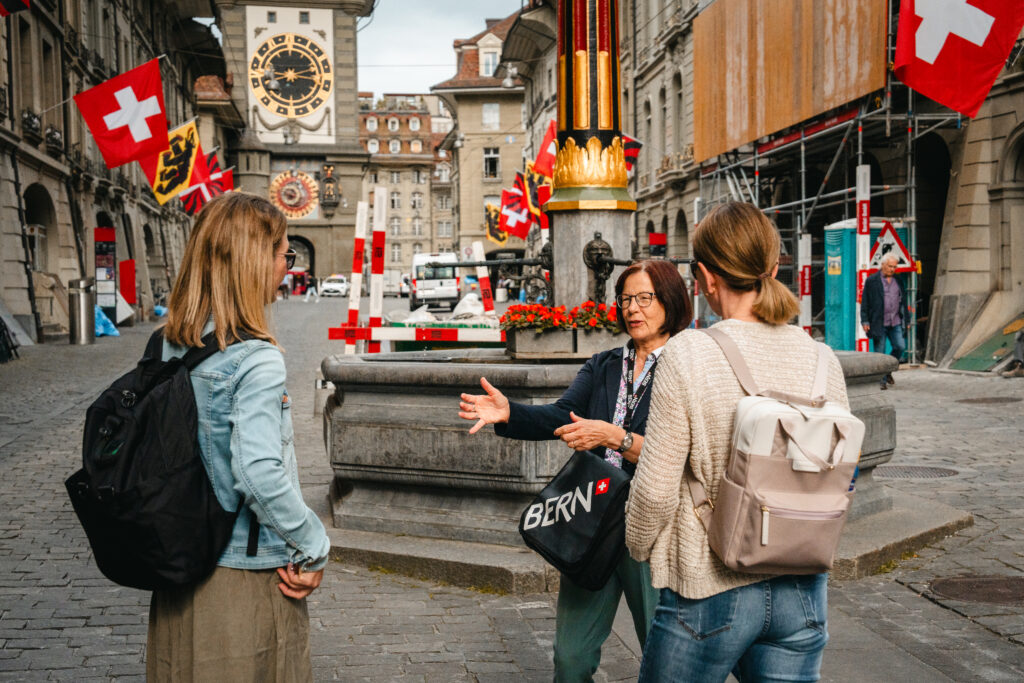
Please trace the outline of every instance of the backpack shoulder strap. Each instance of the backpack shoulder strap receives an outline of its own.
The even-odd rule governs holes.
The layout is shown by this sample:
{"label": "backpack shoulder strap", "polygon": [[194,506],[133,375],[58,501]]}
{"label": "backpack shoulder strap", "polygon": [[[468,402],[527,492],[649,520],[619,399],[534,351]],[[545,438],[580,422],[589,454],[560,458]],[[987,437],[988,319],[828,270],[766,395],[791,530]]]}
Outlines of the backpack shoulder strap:
{"label": "backpack shoulder strap", "polygon": [[143,359],[156,360],[162,360],[162,346],[163,340],[162,327],[153,332],[144,350]]}
{"label": "backpack shoulder strap", "polygon": [[816,374],[812,387],[811,398],[816,401],[823,401],[826,395],[829,366],[829,355],[830,347],[821,342],[816,342],[818,360]]}
{"label": "backpack shoulder strap", "polygon": [[737,345],[723,330],[712,327],[701,330],[716,341],[746,394],[753,396],[759,395],[761,392],[748,367]]}
{"label": "backpack shoulder strap", "polygon": [[[182,357],[182,363],[191,371],[195,369],[201,363],[220,351],[217,341],[215,332],[212,332],[201,339],[203,346],[190,348],[188,352]],[[239,338],[232,341],[226,345],[230,346],[238,342],[254,339],[251,335],[245,332],[238,332]]]}

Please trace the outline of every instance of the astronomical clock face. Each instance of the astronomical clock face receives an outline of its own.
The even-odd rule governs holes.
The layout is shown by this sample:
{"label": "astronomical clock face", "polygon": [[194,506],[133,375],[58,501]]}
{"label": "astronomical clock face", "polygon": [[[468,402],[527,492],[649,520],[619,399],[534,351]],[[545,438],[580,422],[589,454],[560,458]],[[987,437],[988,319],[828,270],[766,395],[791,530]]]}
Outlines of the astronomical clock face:
{"label": "astronomical clock face", "polygon": [[276,176],[273,180],[270,187],[270,197],[273,203],[290,219],[299,219],[307,216],[317,207],[318,193],[318,186],[314,178],[300,171],[287,171]]}
{"label": "astronomical clock face", "polygon": [[[285,118],[302,118],[318,110],[328,102],[333,84],[333,69],[327,52],[313,40],[299,34],[286,33],[273,36],[258,46],[251,59],[249,69],[250,85],[257,100],[271,113]],[[270,86],[275,79],[278,87],[274,89]]]}

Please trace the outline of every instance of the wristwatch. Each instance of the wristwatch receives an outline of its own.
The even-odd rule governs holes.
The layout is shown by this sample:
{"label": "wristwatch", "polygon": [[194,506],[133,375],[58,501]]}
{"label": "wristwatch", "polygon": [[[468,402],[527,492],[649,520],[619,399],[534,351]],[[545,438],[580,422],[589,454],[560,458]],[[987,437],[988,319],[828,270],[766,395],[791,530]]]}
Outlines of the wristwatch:
{"label": "wristwatch", "polygon": [[633,443],[634,439],[632,433],[627,431],[620,445],[615,451],[621,454],[629,450]]}

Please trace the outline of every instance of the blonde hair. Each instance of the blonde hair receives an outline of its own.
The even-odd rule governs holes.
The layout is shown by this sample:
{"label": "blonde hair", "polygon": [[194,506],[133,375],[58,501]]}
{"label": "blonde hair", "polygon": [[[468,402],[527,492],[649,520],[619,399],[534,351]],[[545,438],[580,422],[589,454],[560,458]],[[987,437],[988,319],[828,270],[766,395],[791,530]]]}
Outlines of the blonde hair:
{"label": "blonde hair", "polygon": [[212,315],[219,349],[224,350],[230,342],[241,339],[241,333],[277,344],[268,327],[266,307],[275,300],[277,283],[273,281],[276,251],[286,236],[287,223],[283,214],[266,199],[242,192],[230,192],[213,198],[198,214],[187,245],[179,273],[169,299],[167,324],[164,329],[164,338],[173,344],[192,347],[201,346],[202,331]]}
{"label": "blonde hair", "polygon": [[793,293],[772,275],[779,261],[781,239],[773,223],[754,205],[742,202],[729,202],[713,208],[699,223],[694,233],[693,244],[694,259],[719,276],[730,289],[741,292],[754,290],[758,292],[751,311],[762,321],[774,325],[785,324],[799,313],[799,304]]}

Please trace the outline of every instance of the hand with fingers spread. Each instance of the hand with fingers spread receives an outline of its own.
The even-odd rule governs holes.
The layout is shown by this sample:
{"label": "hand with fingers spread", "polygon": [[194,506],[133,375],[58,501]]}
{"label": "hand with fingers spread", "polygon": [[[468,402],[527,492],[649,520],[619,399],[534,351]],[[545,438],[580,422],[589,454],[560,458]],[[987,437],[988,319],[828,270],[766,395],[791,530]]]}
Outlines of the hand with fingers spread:
{"label": "hand with fingers spread", "polygon": [[476,424],[469,430],[469,434],[474,434],[487,424],[505,423],[509,420],[510,414],[509,400],[484,378],[480,380],[482,387],[486,393],[482,395],[461,394],[459,417],[468,420],[476,420]]}
{"label": "hand with fingers spread", "polygon": [[554,431],[554,435],[560,438],[571,448],[577,451],[590,450],[599,446],[613,447],[619,444],[624,433],[623,429],[605,421],[580,418],[574,412],[570,412],[571,423],[562,426]]}
{"label": "hand with fingers spread", "polygon": [[277,568],[277,572],[282,581],[277,585],[285,596],[297,599],[305,598],[319,586],[322,580],[323,570],[311,571],[304,571],[296,568],[294,564],[290,563],[285,568]]}

